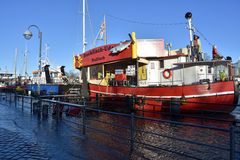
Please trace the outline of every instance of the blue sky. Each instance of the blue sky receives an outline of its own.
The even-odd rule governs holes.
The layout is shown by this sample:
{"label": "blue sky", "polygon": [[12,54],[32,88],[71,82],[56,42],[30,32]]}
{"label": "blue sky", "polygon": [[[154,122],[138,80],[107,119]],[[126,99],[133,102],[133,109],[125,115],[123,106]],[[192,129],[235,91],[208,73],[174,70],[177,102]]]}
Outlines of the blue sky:
{"label": "blue sky", "polygon": [[[91,48],[94,37],[98,30],[104,14],[106,14],[108,43],[116,43],[128,39],[128,33],[135,31],[138,38],[162,38],[167,42],[173,43],[173,49],[184,47],[189,43],[188,32],[185,24],[177,25],[163,25],[161,24],[186,23],[184,16],[186,12],[191,11],[193,14],[193,23],[196,27],[207,39],[207,41],[200,35],[203,51],[211,55],[211,47],[208,43],[216,44],[220,53],[225,56],[231,56],[235,63],[240,56],[240,9],[240,0],[203,0],[199,1],[183,0],[114,0],[87,0],[89,13],[87,17],[87,40],[88,44],[87,49]],[[50,47],[48,57],[53,66],[65,65],[67,71],[73,70],[72,59],[73,54],[82,53],[82,0],[0,0],[0,15],[1,19],[0,24],[1,27],[0,32],[0,66],[1,70],[13,71],[14,53],[17,47],[19,51],[17,65],[17,72],[23,74],[23,55],[26,45],[29,49],[28,60],[28,71],[29,73],[38,68],[38,45],[37,30],[33,29],[33,36],[31,40],[25,40],[22,35],[29,25],[34,24],[40,27],[43,34],[43,44],[48,43]],[[88,22],[90,17],[92,25]],[[139,23],[132,23],[134,21]]]}

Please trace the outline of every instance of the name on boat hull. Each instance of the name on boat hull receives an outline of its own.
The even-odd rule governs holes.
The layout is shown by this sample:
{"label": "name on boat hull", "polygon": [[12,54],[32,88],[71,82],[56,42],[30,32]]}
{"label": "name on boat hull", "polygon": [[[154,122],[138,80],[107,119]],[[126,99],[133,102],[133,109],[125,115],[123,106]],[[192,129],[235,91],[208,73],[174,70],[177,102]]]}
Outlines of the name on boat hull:
{"label": "name on boat hull", "polygon": [[74,57],[74,66],[75,68],[79,68],[96,65],[99,64],[108,62],[115,61],[128,58],[132,58],[132,47],[130,46],[124,50],[118,53],[113,54],[110,50],[115,47],[119,45],[120,44],[110,44],[108,45],[107,45],[95,48],[85,52],[85,53],[79,55]]}

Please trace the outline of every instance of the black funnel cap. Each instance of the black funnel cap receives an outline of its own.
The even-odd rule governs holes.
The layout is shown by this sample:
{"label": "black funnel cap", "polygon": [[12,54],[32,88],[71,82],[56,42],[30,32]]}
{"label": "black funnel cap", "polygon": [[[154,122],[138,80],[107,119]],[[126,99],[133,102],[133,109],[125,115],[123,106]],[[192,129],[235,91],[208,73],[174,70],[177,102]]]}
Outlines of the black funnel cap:
{"label": "black funnel cap", "polygon": [[185,15],[186,20],[187,19],[191,19],[192,17],[192,13],[191,12],[187,12]]}

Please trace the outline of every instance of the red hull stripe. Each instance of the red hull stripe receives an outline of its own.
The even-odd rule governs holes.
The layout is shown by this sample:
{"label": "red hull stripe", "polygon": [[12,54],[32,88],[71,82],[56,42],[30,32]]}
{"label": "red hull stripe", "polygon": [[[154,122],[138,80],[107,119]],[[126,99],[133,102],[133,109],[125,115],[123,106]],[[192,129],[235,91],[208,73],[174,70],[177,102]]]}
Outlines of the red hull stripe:
{"label": "red hull stripe", "polygon": [[[207,94],[193,95],[187,95],[183,97],[187,98],[197,98],[204,97],[217,96],[228,95],[233,94],[234,96],[234,91],[226,91],[228,92],[223,92],[211,93]],[[181,98],[182,96],[153,96],[139,95],[135,95],[136,97],[151,98],[164,98],[162,99],[167,98],[165,99],[172,98]],[[98,91],[90,90],[90,92],[103,94],[107,95],[122,96],[132,96],[132,94],[115,93],[102,92]]]}

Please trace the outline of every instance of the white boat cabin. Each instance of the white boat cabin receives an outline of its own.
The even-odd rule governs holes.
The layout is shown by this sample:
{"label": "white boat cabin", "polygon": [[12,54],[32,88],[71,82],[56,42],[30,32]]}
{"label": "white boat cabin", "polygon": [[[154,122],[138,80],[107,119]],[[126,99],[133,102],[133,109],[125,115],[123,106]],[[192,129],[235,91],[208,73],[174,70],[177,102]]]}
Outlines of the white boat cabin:
{"label": "white boat cabin", "polygon": [[185,48],[174,50],[165,50],[164,39],[137,39],[137,59],[126,59],[115,61],[94,65],[88,67],[88,79],[90,83],[98,84],[102,85],[119,86],[157,86],[188,85],[202,83],[208,83],[216,81],[223,81],[227,80],[232,79],[233,72],[232,67],[231,61],[227,60],[205,61],[194,61],[190,60],[190,53],[189,49]]}
{"label": "white boat cabin", "polygon": [[59,67],[56,69],[51,69],[50,70],[49,65],[45,65],[42,70],[37,70],[32,72],[33,76],[32,79],[32,83],[35,84],[50,84],[48,83],[55,84],[60,84],[64,83],[64,77],[66,77],[64,71],[64,66]]}

